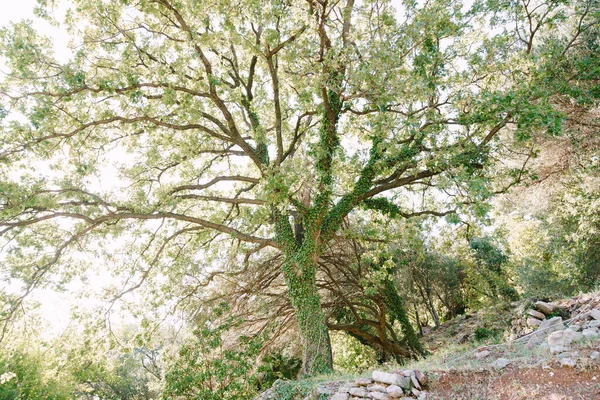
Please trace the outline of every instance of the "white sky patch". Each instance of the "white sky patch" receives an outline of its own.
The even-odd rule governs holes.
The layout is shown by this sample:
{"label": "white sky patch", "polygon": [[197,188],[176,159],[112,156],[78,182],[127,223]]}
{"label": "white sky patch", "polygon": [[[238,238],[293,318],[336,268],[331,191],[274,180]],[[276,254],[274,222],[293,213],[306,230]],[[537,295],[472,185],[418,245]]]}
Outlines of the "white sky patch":
{"label": "white sky patch", "polygon": [[[15,1],[10,1],[10,5],[5,4],[0,13],[0,28],[8,26],[11,22],[16,23],[25,20],[30,20],[37,31],[44,35],[52,38],[54,47],[54,54],[58,62],[65,63],[71,57],[72,53],[68,46],[70,38],[65,29],[53,26],[46,21],[35,16],[33,12],[37,4],[37,0],[17,0]],[[64,15],[67,7],[67,2],[61,2],[58,7],[54,10],[61,19]],[[4,62],[0,58],[0,71],[6,71]],[[7,4],[10,0],[2,0]]]}

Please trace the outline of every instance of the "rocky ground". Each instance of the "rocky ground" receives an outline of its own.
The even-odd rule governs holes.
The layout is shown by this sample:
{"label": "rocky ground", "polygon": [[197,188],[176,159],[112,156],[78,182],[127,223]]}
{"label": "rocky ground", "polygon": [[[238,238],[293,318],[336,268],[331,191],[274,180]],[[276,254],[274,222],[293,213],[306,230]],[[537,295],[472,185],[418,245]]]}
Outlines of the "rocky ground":
{"label": "rocky ground", "polygon": [[[399,399],[404,400],[514,400],[536,399],[553,400],[600,400],[600,293],[594,293],[554,302],[530,301],[515,303],[509,308],[497,312],[491,324],[481,315],[467,315],[450,322],[426,337],[425,342],[433,353],[432,357],[412,366],[408,369],[393,370],[388,372],[376,371],[357,379],[320,382],[308,395],[302,396],[306,400],[355,400],[364,399],[387,400]],[[489,332],[495,332],[503,327],[505,334],[494,343],[476,346],[474,338],[481,326],[486,326]],[[462,344],[460,350],[442,354],[451,343]],[[263,393],[261,400],[278,400],[272,393]]]}
{"label": "rocky ground", "polygon": [[455,371],[435,373],[430,386],[427,399],[434,400],[525,400],[533,399],[548,400],[589,400],[600,399],[600,373],[596,370],[589,371],[584,369],[553,367],[548,368],[536,367],[521,368],[514,366],[510,366],[500,371],[488,370],[459,372]]}
{"label": "rocky ground", "polygon": [[[542,302],[515,304],[514,317],[511,322],[510,339],[505,342],[476,348],[453,357],[450,361],[452,367],[442,372],[433,368],[427,371],[431,382],[427,390],[428,399],[485,400],[539,399],[554,400],[591,400],[600,399],[600,294],[588,294],[552,303]],[[466,334],[462,329],[460,337]]]}

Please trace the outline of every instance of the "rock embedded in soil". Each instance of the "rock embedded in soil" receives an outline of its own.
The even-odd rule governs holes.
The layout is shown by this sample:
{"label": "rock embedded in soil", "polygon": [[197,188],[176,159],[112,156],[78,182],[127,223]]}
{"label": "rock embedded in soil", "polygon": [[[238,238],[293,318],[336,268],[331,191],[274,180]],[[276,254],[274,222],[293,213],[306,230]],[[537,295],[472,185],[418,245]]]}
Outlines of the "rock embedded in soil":
{"label": "rock embedded in soil", "polygon": [[536,318],[532,317],[528,317],[526,321],[527,326],[532,327],[539,327],[542,323],[542,321]]}
{"label": "rock embedded in soil", "polygon": [[596,309],[592,309],[589,313],[590,316],[595,320],[600,320],[600,310]]}
{"label": "rock embedded in soil", "polygon": [[562,326],[562,318],[557,316],[543,321],[542,322],[538,328],[538,331],[547,330],[545,331],[550,331],[550,328],[555,329],[560,329]]}
{"label": "rock embedded in soil", "polygon": [[561,367],[575,367],[576,363],[576,362],[574,359],[570,358],[563,358],[559,360]]}
{"label": "rock embedded in soil", "polygon": [[538,310],[547,315],[549,315],[553,313],[556,308],[554,304],[541,301],[536,301],[535,306]]}
{"label": "rock embedded in soil", "polygon": [[592,339],[597,337],[600,336],[600,333],[597,328],[593,327],[595,328],[587,328],[582,331],[582,333],[583,337]]}
{"label": "rock embedded in soil", "polygon": [[373,383],[373,380],[370,378],[358,378],[354,383],[355,386],[365,386],[369,385]]}
{"label": "rock embedded in soil", "polygon": [[386,392],[392,396],[395,397],[401,397],[403,394],[403,390],[400,386],[396,385],[391,385],[386,388]]}
{"label": "rock embedded in soil", "polygon": [[575,331],[570,328],[554,332],[549,335],[547,341],[551,347],[556,346],[567,346],[573,342],[580,340],[583,336],[583,334]]}
{"label": "rock embedded in soil", "polygon": [[491,352],[487,350],[483,350],[483,351],[478,352],[474,354],[475,358],[478,359],[482,359],[488,357],[491,353]]}
{"label": "rock embedded in soil", "polygon": [[576,351],[568,351],[570,352],[559,353],[557,357],[559,360],[565,358],[571,358],[576,359],[579,355],[580,354]]}
{"label": "rock embedded in soil", "polygon": [[531,309],[530,308],[527,312],[527,314],[539,320],[543,320],[546,318],[545,314],[542,313],[538,311]]}
{"label": "rock embedded in soil", "polygon": [[567,352],[571,349],[570,348],[562,345],[559,345],[555,346],[550,346],[550,353],[553,354],[557,354],[565,352]]}
{"label": "rock embedded in soil", "polygon": [[393,374],[379,371],[374,371],[372,375],[373,380],[390,385],[397,385],[406,389],[410,388],[411,381],[409,377],[402,376],[397,374]]}
{"label": "rock embedded in soil", "polygon": [[498,369],[502,369],[509,365],[511,361],[505,358],[499,358],[491,364],[493,368]]}
{"label": "rock embedded in soil", "polygon": [[354,388],[350,388],[349,392],[352,396],[361,397],[366,397],[369,392],[363,387],[352,387]]}
{"label": "rock embedded in soil", "polygon": [[584,325],[588,328],[591,328],[600,327],[600,320],[592,320],[588,322]]}

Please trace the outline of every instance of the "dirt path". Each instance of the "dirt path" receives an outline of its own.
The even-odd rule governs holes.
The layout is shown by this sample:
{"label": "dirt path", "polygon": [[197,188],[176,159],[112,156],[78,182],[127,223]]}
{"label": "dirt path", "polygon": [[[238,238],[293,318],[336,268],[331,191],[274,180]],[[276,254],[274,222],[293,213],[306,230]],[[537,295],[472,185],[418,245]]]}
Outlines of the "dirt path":
{"label": "dirt path", "polygon": [[437,400],[527,400],[531,399],[548,400],[600,400],[600,370],[584,370],[568,368],[534,368],[520,369],[516,367],[509,367],[501,371],[453,372],[440,372],[429,374],[433,378],[428,391],[428,399]]}

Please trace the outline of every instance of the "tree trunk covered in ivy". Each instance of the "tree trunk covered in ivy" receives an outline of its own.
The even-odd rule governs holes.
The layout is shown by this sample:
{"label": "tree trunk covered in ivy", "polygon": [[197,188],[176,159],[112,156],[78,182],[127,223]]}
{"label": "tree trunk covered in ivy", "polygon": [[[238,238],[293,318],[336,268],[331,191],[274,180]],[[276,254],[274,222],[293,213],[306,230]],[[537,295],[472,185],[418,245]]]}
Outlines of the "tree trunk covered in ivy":
{"label": "tree trunk covered in ivy", "polygon": [[333,368],[332,353],[330,339],[324,313],[321,307],[321,299],[316,284],[316,264],[296,254],[292,259],[284,264],[283,270],[288,288],[290,300],[294,309],[300,332],[303,351],[303,374],[317,374],[330,372]]}

